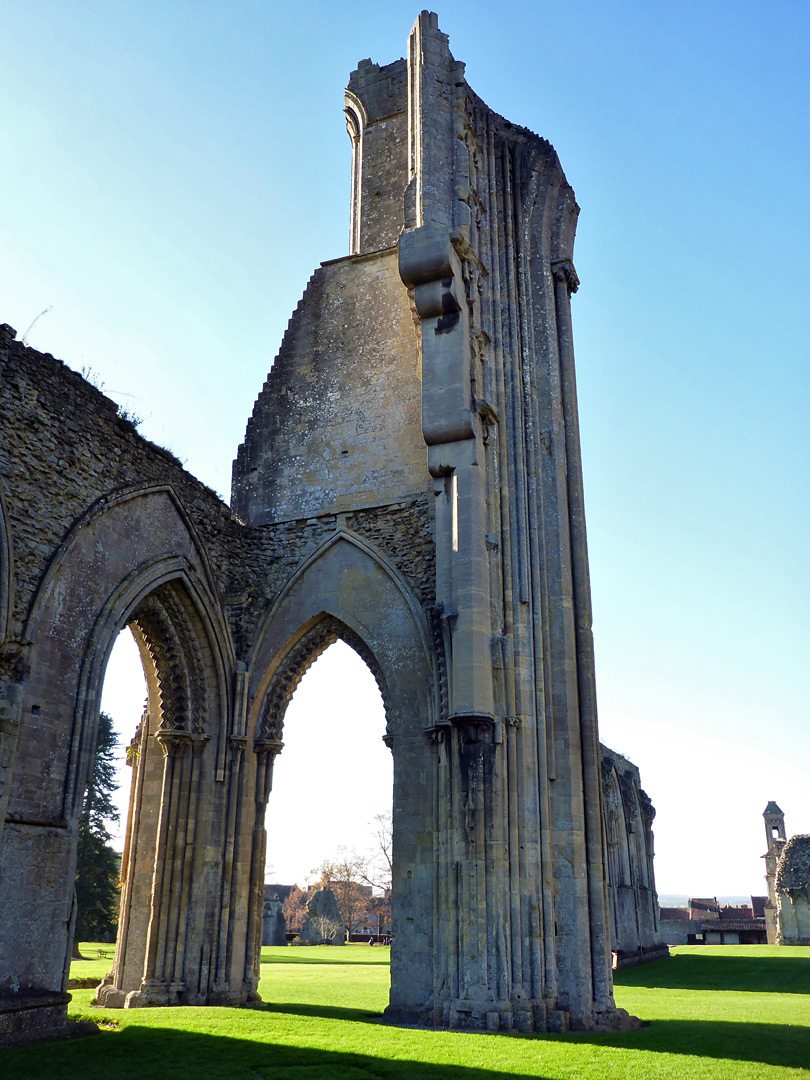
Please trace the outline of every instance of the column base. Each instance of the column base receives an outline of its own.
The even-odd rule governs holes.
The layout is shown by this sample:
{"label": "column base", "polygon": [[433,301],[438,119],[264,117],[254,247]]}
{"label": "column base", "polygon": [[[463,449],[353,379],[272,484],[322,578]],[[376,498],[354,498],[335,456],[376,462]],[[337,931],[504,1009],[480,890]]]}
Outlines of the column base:
{"label": "column base", "polygon": [[670,956],[669,947],[662,943],[657,945],[646,947],[640,946],[637,950],[630,952],[620,950],[612,952],[612,962],[613,970],[621,970]]}
{"label": "column base", "polygon": [[584,1030],[596,1033],[625,1033],[635,1031],[644,1026],[642,1021],[637,1017],[630,1015],[625,1009],[615,1008],[610,1010],[595,1013],[593,1024]]}
{"label": "column base", "polygon": [[125,996],[124,1008],[164,1007],[170,1005],[170,997],[168,985],[156,980],[144,980],[139,989],[131,991]]}
{"label": "column base", "polygon": [[21,994],[0,996],[0,1045],[20,1045],[38,1041],[71,1038],[97,1033],[97,1025],[90,1021],[72,1021],[67,1018],[67,1006],[71,999],[69,993],[32,990]]}
{"label": "column base", "polygon": [[534,1033],[561,1033],[577,1032],[612,1033],[635,1031],[643,1025],[638,1018],[629,1015],[626,1010],[617,1008],[595,1013],[588,1023],[578,1022],[568,1009],[551,1007],[542,1001],[519,1000],[515,1002],[467,999],[452,999],[421,1010],[388,1006],[383,1015],[384,1021],[393,1025],[457,1030]]}

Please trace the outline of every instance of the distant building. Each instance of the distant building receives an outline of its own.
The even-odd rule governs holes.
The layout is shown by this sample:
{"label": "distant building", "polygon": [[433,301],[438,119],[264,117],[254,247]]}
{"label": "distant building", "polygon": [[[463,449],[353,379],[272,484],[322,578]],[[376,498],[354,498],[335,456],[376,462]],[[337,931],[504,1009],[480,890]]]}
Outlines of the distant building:
{"label": "distant building", "polygon": [[751,905],[720,905],[716,897],[704,898],[690,898],[688,907],[661,907],[660,912],[660,923],[662,939],[669,945],[694,944],[765,944],[767,939],[766,918],[757,915],[757,907],[761,911],[764,905],[765,897],[751,897]]}

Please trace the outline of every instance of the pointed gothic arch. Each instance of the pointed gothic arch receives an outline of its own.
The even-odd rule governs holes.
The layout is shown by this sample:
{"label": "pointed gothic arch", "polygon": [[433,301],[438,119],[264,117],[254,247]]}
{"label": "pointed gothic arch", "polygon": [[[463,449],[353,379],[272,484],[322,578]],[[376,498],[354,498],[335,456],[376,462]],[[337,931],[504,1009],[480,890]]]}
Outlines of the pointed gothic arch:
{"label": "pointed gothic arch", "polygon": [[[107,1007],[205,1002],[212,974],[197,967],[195,958],[204,946],[203,930],[216,916],[216,898],[208,898],[196,912],[189,909],[188,898],[211,867],[196,846],[198,820],[209,815],[210,787],[224,743],[224,729],[228,711],[228,686],[209,621],[187,574],[164,577],[140,594],[124,617],[139,649],[147,687],[147,704],[126,755],[133,772],[121,872],[121,898],[115,965],[99,990],[99,998]],[[225,851],[221,825],[215,811],[210,830],[203,831],[205,842],[219,848],[217,863]]]}
{"label": "pointed gothic arch", "polygon": [[[391,1008],[406,1011],[430,996],[432,979],[430,959],[438,915],[435,905],[435,856],[430,838],[437,832],[436,792],[431,779],[436,748],[431,741],[440,723],[440,691],[434,681],[434,636],[419,602],[399,572],[374,545],[343,528],[308,554],[292,575],[260,626],[250,661],[246,735],[253,752],[246,763],[252,769],[256,808],[252,848],[248,949],[258,974],[266,837],[263,814],[271,794],[274,759],[281,749],[281,723],[293,690],[311,663],[339,636],[368,664],[381,690],[386,710],[386,739],[394,757],[393,825],[394,841],[392,985]],[[425,777],[423,784],[413,784],[414,775]]]}
{"label": "pointed gothic arch", "polygon": [[[102,685],[109,655],[120,630],[131,624],[144,664],[150,703],[132,749],[137,787],[127,838],[127,853],[116,966],[105,992],[110,1004],[157,1004],[184,999],[206,1001],[214,983],[213,971],[199,971],[203,927],[211,922],[220,897],[204,897],[192,912],[183,901],[209,872],[218,873],[226,843],[224,794],[214,781],[222,771],[231,706],[230,670],[234,667],[233,650],[223,614],[211,588],[209,568],[190,523],[170,488],[150,488],[122,493],[97,503],[73,525],[52,559],[32,605],[25,630],[30,644],[30,675],[24,687],[15,780],[7,821],[19,829],[4,832],[7,843],[30,843],[30,831],[48,829],[52,853],[53,897],[44,889],[41,903],[61,903],[65,913],[47,946],[66,973],[72,937],[72,894],[77,822],[94,757]],[[34,791],[42,812],[36,823],[27,819],[24,801]],[[41,915],[36,903],[12,915],[35,926]],[[194,843],[194,829],[206,824],[207,856]]]}
{"label": "pointed gothic arch", "polygon": [[372,673],[383,700],[386,722],[386,741],[391,746],[393,725],[392,719],[393,705],[385,676],[375,656],[360,636],[337,618],[324,612],[297,640],[275,671],[264,695],[255,736],[255,743],[282,742],[285,713],[294,693],[305,674],[318,658],[336,641],[341,640],[357,653]]}
{"label": "pointed gothic arch", "polygon": [[361,238],[361,209],[363,158],[363,136],[367,121],[366,110],[358,97],[347,90],[345,94],[344,114],[346,118],[347,131],[352,145],[350,224],[350,255],[360,252]]}
{"label": "pointed gothic arch", "polygon": [[[435,650],[441,647],[416,596],[400,572],[376,546],[346,529],[340,529],[307,554],[292,574],[259,625],[250,658],[251,705],[247,733],[256,732],[265,696],[281,665],[294,672],[298,653],[290,653],[310,632],[315,635],[300,644],[301,655],[308,655],[317,639],[316,625],[323,625],[322,634],[334,632],[358,652],[373,672],[384,699],[390,736],[408,712],[419,712],[425,730],[439,722],[443,688],[433,676]],[[412,673],[422,674],[425,683],[416,690]],[[306,664],[317,659],[317,651]]]}

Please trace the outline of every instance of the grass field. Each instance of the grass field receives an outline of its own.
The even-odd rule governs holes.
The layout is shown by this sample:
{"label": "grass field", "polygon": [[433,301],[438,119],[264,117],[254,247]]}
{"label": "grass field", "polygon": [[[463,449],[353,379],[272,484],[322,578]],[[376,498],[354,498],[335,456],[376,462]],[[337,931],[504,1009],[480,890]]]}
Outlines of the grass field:
{"label": "grass field", "polygon": [[[267,1003],[250,1009],[194,1008],[139,1010],[100,1010],[90,1007],[93,990],[74,990],[71,1015],[114,1025],[98,1036],[0,1051],[1,1080],[220,1080],[410,1080],[482,1080],[486,1077],[541,1077],[550,1080],[646,1080],[654,1078],[746,1080],[810,1077],[810,949],[757,946],[681,947],[672,958],[617,974],[616,1002],[650,1024],[631,1034],[607,1036],[506,1036],[395,1028],[378,1022],[387,999],[389,949],[360,945],[344,948],[264,948],[260,992]],[[94,958],[75,962],[72,977],[99,977],[110,968],[110,960]],[[98,946],[84,945],[82,955],[95,957]]]}

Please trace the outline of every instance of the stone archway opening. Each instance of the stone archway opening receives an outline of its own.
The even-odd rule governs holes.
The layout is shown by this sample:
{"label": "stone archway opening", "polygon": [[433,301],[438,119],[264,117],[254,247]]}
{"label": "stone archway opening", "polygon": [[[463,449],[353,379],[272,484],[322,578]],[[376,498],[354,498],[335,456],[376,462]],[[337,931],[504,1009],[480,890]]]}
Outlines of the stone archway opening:
{"label": "stone archway opening", "polygon": [[[377,681],[364,659],[340,637],[321,652],[302,677],[284,713],[282,739],[284,748],[275,761],[272,787],[266,810],[267,848],[265,876],[268,919],[275,911],[273,896],[283,891],[272,887],[296,885],[303,889],[317,880],[327,864],[356,867],[355,875],[363,887],[346,899],[351,934],[380,936],[390,926],[390,916],[379,906],[380,889],[371,890],[362,873],[380,885],[383,858],[377,837],[380,816],[390,819],[393,785],[393,756],[384,741],[386,730],[385,708]],[[263,943],[281,944],[279,919],[274,920],[276,939],[271,942],[271,926],[266,926]]]}
{"label": "stone archway opening", "polygon": [[130,627],[126,626],[119,633],[112,648],[105,672],[101,698],[101,711],[111,717],[117,741],[115,752],[115,782],[118,786],[112,797],[119,814],[119,822],[111,824],[112,843],[119,855],[123,850],[130,802],[132,770],[127,761],[127,748],[134,737],[147,704],[148,694],[146,678],[137,644]]}
{"label": "stone archway opening", "polygon": [[[122,778],[120,797],[122,813],[119,916],[114,967],[99,988],[99,1000],[109,1007],[172,1004],[206,1000],[216,975],[213,960],[201,971],[192,956],[200,949],[196,939],[203,935],[209,948],[217,900],[210,897],[212,911],[191,903],[207,859],[217,860],[215,850],[204,853],[196,832],[217,842],[204,818],[214,809],[202,790],[217,773],[216,737],[212,742],[212,718],[218,711],[218,678],[216,656],[200,613],[182,582],[168,579],[140,599],[130,613],[108,661],[108,673],[129,684],[121,688],[130,720],[136,720],[119,745],[132,779]],[[145,691],[145,703],[137,712],[132,708],[139,691]]]}
{"label": "stone archway opening", "polygon": [[121,871],[132,807],[132,770],[129,748],[135,739],[147,706],[148,695],[145,673],[134,635],[128,626],[118,633],[108,658],[101,687],[99,727],[95,742],[95,753],[89,765],[86,784],[80,800],[76,878],[76,916],[72,952],[74,958],[82,955],[82,942],[109,946],[108,957],[116,942],[119,916]]}

